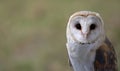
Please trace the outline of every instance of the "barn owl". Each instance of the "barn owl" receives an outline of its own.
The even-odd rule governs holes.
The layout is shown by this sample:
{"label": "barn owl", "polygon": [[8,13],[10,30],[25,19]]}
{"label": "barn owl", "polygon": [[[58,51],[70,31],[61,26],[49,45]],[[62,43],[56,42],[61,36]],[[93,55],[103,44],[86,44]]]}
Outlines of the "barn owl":
{"label": "barn owl", "polygon": [[104,27],[104,23],[99,13],[88,11],[80,11],[75,13],[71,16],[70,17],[68,22],[66,31],[67,43],[66,43],[69,59],[70,64],[72,67],[74,71],[117,71],[117,61],[115,51],[111,43],[108,39],[105,33]]}

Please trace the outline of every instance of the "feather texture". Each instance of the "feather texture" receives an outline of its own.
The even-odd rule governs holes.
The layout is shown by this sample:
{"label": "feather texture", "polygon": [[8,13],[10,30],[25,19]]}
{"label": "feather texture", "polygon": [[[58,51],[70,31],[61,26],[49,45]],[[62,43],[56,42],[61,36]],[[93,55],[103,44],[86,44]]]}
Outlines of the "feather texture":
{"label": "feather texture", "polygon": [[97,49],[96,53],[95,62],[94,60],[94,65],[95,71],[117,71],[117,60],[115,51],[110,41],[106,38],[103,45],[102,45]]}
{"label": "feather texture", "polygon": [[73,67],[73,70],[76,71],[117,71],[117,60],[115,51],[110,41],[107,39],[104,28],[104,23],[101,16],[100,17],[99,13],[88,11],[79,11],[81,12],[77,12],[70,16],[67,26],[66,32],[67,42],[66,44],[68,52],[69,58],[69,62],[71,67]]}

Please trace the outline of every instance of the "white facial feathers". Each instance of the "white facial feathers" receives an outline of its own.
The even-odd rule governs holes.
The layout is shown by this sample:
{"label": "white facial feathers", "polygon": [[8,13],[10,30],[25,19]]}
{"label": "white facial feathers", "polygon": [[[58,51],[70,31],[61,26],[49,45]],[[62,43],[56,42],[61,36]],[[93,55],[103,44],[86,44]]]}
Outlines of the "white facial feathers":
{"label": "white facial feathers", "polygon": [[77,12],[72,15],[69,20],[67,27],[67,34],[68,36],[67,37],[72,39],[74,42],[74,40],[82,43],[90,43],[94,42],[102,35],[103,37],[104,33],[104,24],[102,20],[102,19],[98,13],[87,11],[79,11],[81,12]]}

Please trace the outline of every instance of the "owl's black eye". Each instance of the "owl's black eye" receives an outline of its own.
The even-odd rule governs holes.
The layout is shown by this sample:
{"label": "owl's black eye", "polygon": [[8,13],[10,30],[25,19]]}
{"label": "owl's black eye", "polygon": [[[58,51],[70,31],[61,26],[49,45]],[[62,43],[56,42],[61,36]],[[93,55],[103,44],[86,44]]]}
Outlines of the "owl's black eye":
{"label": "owl's black eye", "polygon": [[95,24],[91,24],[90,26],[90,30],[94,30],[96,27],[96,25]]}
{"label": "owl's black eye", "polygon": [[80,23],[76,23],[75,25],[76,29],[81,30],[81,26]]}

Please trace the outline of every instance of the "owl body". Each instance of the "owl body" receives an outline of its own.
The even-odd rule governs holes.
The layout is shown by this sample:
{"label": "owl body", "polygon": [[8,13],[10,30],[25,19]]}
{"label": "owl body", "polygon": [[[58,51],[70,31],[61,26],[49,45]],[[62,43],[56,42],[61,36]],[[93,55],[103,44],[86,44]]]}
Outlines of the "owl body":
{"label": "owl body", "polygon": [[[77,12],[72,15],[69,20],[67,26],[66,37],[67,35],[67,44],[66,44],[68,52],[70,62],[72,66],[74,71],[115,71],[116,67],[115,60],[116,58],[115,57],[115,53],[112,53],[112,55],[113,55],[115,59],[112,58],[113,60],[113,64],[110,64],[114,66],[113,69],[114,70],[103,67],[105,66],[104,64],[108,65],[107,64],[107,61],[102,64],[99,63],[103,63],[101,61],[101,59],[105,60],[104,54],[108,55],[108,57],[112,56],[111,55],[107,53],[111,52],[115,52],[114,51],[113,49],[110,49],[114,47],[107,48],[110,50],[108,51],[104,51],[104,50],[106,47],[104,49],[102,45],[105,43],[106,44],[108,43],[104,41],[107,39],[105,33],[104,28],[104,24],[102,19],[99,14],[95,12],[85,11],[79,11],[81,12]],[[100,58],[99,58],[100,56],[104,56]],[[102,48],[103,50],[103,51],[101,50]],[[111,58],[107,59],[109,60]],[[110,63],[109,61],[108,64]],[[99,51],[100,50],[102,51]]]}

